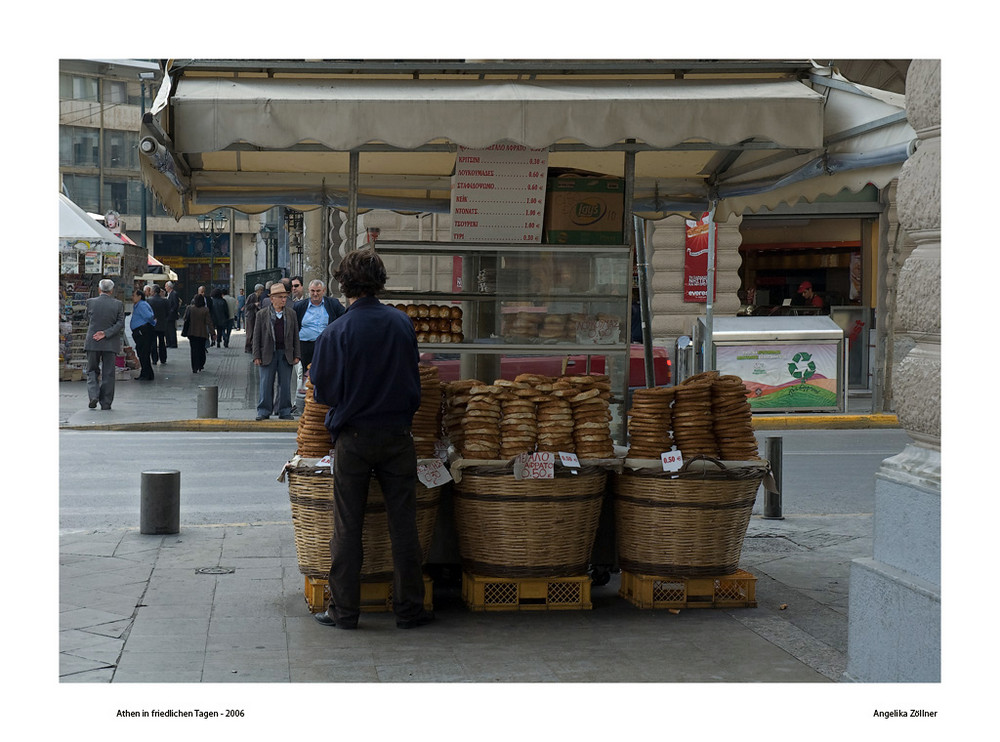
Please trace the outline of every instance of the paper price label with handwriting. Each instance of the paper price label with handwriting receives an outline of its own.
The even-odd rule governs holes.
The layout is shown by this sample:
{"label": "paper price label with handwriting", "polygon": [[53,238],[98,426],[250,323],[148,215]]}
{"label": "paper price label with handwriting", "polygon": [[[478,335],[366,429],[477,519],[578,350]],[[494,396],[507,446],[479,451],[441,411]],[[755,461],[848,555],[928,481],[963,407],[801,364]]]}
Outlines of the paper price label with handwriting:
{"label": "paper price label with handwriting", "polygon": [[437,487],[453,479],[441,461],[436,460],[418,463],[417,472],[418,480],[428,488]]}
{"label": "paper price label with handwriting", "polygon": [[671,472],[679,471],[683,465],[683,460],[681,451],[677,450],[673,450],[661,453],[661,462],[664,471]]}
{"label": "paper price label with handwriting", "polygon": [[514,458],[514,473],[515,479],[554,479],[554,455],[550,452],[539,452],[534,454],[522,453]]}

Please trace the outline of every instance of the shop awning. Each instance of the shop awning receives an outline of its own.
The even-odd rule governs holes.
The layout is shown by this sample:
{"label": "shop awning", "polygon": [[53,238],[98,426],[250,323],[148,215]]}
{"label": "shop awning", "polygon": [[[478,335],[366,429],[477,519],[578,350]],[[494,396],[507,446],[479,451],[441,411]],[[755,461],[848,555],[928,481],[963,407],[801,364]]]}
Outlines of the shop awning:
{"label": "shop awning", "polygon": [[[626,149],[635,153],[635,210],[653,218],[672,213],[700,213],[713,196],[730,200],[734,209],[754,209],[894,177],[913,137],[902,115],[902,103],[851,85],[828,69],[802,64],[794,75],[785,70],[748,75],[720,74],[681,79],[681,74],[640,75],[642,63],[632,63],[632,73],[599,77],[560,75],[492,79],[467,74],[420,77],[348,74],[316,64],[275,70],[266,62],[229,63],[192,60],[171,65],[141,132],[144,177],[168,211],[177,218],[227,205],[252,214],[280,204],[305,209],[326,204],[345,208],[350,191],[350,151],[359,152],[358,207],[447,212],[456,146],[480,147],[506,141],[550,150],[549,166],[624,176]],[[886,162],[872,166],[873,151]]]}

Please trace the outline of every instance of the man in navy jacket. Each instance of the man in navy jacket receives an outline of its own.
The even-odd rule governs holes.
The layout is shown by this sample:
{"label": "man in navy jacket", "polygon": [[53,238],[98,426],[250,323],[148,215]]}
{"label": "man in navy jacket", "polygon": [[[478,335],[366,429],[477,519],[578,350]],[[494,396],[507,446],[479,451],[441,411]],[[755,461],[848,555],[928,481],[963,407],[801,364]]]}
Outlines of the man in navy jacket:
{"label": "man in navy jacket", "polygon": [[310,374],[316,401],[330,407],[325,423],[334,441],[334,532],[331,540],[330,601],[328,609],[315,617],[323,625],[349,629],[356,628],[360,611],[360,577],[363,557],[362,530],[369,487],[373,473],[383,493],[388,518],[393,562],[393,607],[398,628],[415,628],[432,621],[435,614],[425,610],[421,552],[416,519],[417,460],[410,427],[420,402],[419,353],[411,318],[377,299],[386,282],[385,266],[372,248],[348,252],[334,275],[349,303],[344,315],[327,326],[316,342]]}

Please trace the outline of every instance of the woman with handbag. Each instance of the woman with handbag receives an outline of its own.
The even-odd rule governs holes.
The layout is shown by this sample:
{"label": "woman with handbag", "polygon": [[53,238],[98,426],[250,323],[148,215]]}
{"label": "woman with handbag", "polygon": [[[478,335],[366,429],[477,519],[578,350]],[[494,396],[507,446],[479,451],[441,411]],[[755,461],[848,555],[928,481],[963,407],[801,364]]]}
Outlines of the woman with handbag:
{"label": "woman with handbag", "polygon": [[193,305],[188,308],[181,334],[189,339],[192,369],[195,374],[203,370],[207,358],[206,345],[215,328],[204,296],[199,294],[194,297]]}

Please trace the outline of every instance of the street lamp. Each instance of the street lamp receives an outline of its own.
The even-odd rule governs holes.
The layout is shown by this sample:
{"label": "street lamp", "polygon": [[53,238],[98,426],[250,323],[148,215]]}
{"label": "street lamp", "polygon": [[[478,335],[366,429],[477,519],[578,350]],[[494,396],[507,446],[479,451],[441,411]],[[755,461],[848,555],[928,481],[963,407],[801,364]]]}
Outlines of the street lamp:
{"label": "street lamp", "polygon": [[302,274],[302,247],[303,213],[286,207],[284,215],[284,224],[289,236],[289,247],[291,275]]}
{"label": "street lamp", "polygon": [[265,246],[265,268],[272,268],[277,266],[277,227],[266,223],[262,223],[259,230],[263,242]]}
{"label": "street lamp", "polygon": [[228,232],[229,220],[223,209],[218,209],[213,212],[197,217],[201,230],[209,237],[210,255],[209,296],[214,288],[214,262],[216,235]]}

